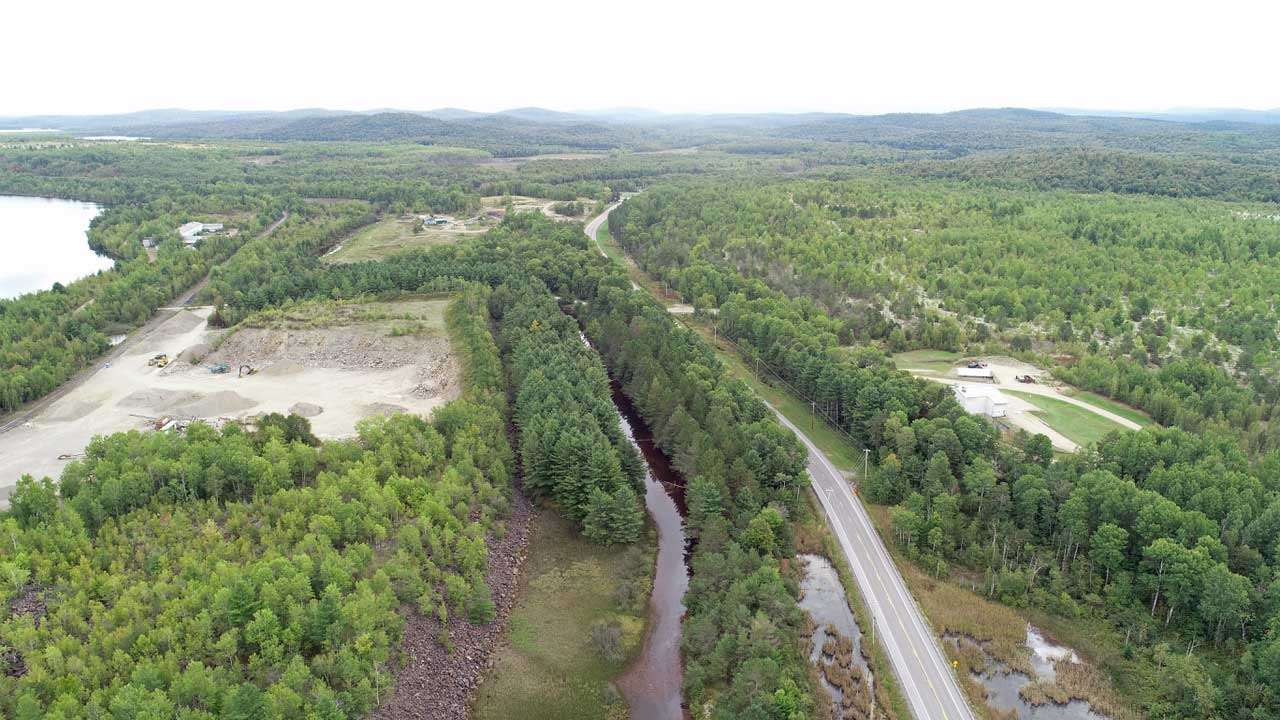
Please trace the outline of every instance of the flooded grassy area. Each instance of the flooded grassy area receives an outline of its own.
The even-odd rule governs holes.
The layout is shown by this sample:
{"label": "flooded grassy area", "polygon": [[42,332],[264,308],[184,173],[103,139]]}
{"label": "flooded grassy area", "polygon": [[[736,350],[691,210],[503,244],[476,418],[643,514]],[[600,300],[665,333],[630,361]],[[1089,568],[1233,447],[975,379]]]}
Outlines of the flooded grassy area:
{"label": "flooded grassy area", "polygon": [[[952,580],[943,580],[927,575],[900,553],[896,544],[886,542],[898,568],[933,629],[940,635],[974,641],[970,643],[943,642],[949,658],[956,662],[962,688],[975,709],[987,711],[987,717],[997,720],[1008,717],[1003,711],[987,707],[988,691],[974,676],[991,671],[993,662],[1003,666],[1005,671],[1033,676],[1037,673],[1027,644],[1029,623],[1041,628],[1058,643],[1075,650],[1082,662],[1066,666],[1060,663],[1058,676],[1053,684],[1035,683],[1047,699],[1056,702],[1074,698],[1088,701],[1094,709],[1114,720],[1132,720],[1141,716],[1126,700],[1134,695],[1119,684],[1135,669],[1118,651],[1122,638],[1108,628],[1087,619],[1072,621],[1032,609],[1021,611],[987,599]],[[890,538],[888,507],[867,504],[867,509],[882,536]]]}

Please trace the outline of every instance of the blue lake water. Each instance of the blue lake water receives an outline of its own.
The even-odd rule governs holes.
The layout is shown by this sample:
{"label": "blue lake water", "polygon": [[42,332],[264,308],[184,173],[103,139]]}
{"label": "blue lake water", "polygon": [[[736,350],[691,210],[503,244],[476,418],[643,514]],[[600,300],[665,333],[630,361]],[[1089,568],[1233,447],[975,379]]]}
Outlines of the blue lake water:
{"label": "blue lake water", "polygon": [[48,289],[56,282],[67,284],[77,279],[112,267],[113,261],[92,251],[88,245],[86,232],[93,218],[102,212],[102,207],[94,203],[68,200],[0,195],[0,298],[12,298],[25,293]]}

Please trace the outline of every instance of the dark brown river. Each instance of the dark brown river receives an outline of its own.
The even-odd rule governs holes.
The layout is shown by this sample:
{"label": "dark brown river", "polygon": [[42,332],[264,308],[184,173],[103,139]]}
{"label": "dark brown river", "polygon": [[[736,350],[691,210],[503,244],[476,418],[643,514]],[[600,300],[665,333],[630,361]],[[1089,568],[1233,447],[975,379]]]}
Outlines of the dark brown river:
{"label": "dark brown river", "polygon": [[673,469],[668,458],[656,447],[649,429],[615,382],[612,386],[613,401],[619,412],[624,432],[641,453],[646,463],[645,486],[645,504],[658,532],[658,548],[646,636],[641,653],[616,682],[628,703],[632,720],[679,720],[686,715],[682,705],[682,664],[680,652],[681,622],[685,609],[683,599],[688,587],[684,525],[684,481]]}

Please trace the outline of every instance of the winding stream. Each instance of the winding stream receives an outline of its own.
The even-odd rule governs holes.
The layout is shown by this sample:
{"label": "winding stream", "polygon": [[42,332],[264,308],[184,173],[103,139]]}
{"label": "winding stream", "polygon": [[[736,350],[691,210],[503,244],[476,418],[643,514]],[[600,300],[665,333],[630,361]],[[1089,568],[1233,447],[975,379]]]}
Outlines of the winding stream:
{"label": "winding stream", "polygon": [[682,662],[680,653],[681,621],[684,612],[683,597],[688,587],[689,577],[685,554],[686,544],[683,521],[684,482],[671,466],[670,461],[655,445],[651,432],[617,384],[612,382],[612,398],[619,414],[623,431],[645,459],[645,505],[658,531],[658,548],[652,594],[650,598],[648,627],[641,654],[616,682],[628,703],[632,720],[679,720],[686,715],[682,705]]}

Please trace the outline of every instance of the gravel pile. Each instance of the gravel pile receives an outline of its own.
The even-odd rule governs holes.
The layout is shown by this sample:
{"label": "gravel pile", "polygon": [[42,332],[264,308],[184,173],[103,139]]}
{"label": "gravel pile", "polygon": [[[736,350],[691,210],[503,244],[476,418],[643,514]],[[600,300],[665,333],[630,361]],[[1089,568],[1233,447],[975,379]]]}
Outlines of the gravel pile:
{"label": "gravel pile", "polygon": [[298,402],[291,406],[287,411],[291,414],[308,418],[315,417],[323,413],[323,407],[314,403],[302,402]]}
{"label": "gravel pile", "polygon": [[152,337],[163,338],[184,334],[204,324],[206,320],[200,316],[188,310],[183,310],[178,312],[171,318],[163,323],[155,332]]}
{"label": "gravel pile", "polygon": [[375,368],[392,368],[414,365],[432,367],[443,365],[449,360],[448,343],[444,337],[425,337],[408,335],[393,338],[386,333],[348,327],[287,330],[255,328],[242,328],[226,339],[214,354],[206,358],[206,362],[226,362],[233,368],[243,364],[261,368],[270,364],[295,363],[304,367],[361,370]]}
{"label": "gravel pile", "polygon": [[176,359],[182,361],[192,364],[197,364],[210,352],[211,346],[207,343],[199,343],[190,346],[179,353]]}
{"label": "gravel pile", "polygon": [[513,502],[513,510],[506,523],[508,533],[499,541],[489,540],[489,569],[486,580],[492,591],[497,613],[496,621],[483,625],[473,625],[461,618],[451,618],[448,624],[448,635],[455,648],[451,655],[437,641],[441,623],[434,617],[425,617],[412,610],[408,611],[402,650],[409,662],[399,676],[394,693],[371,717],[387,720],[465,720],[472,694],[493,662],[492,655],[515,602],[529,538],[532,510],[526,498],[517,490]]}

